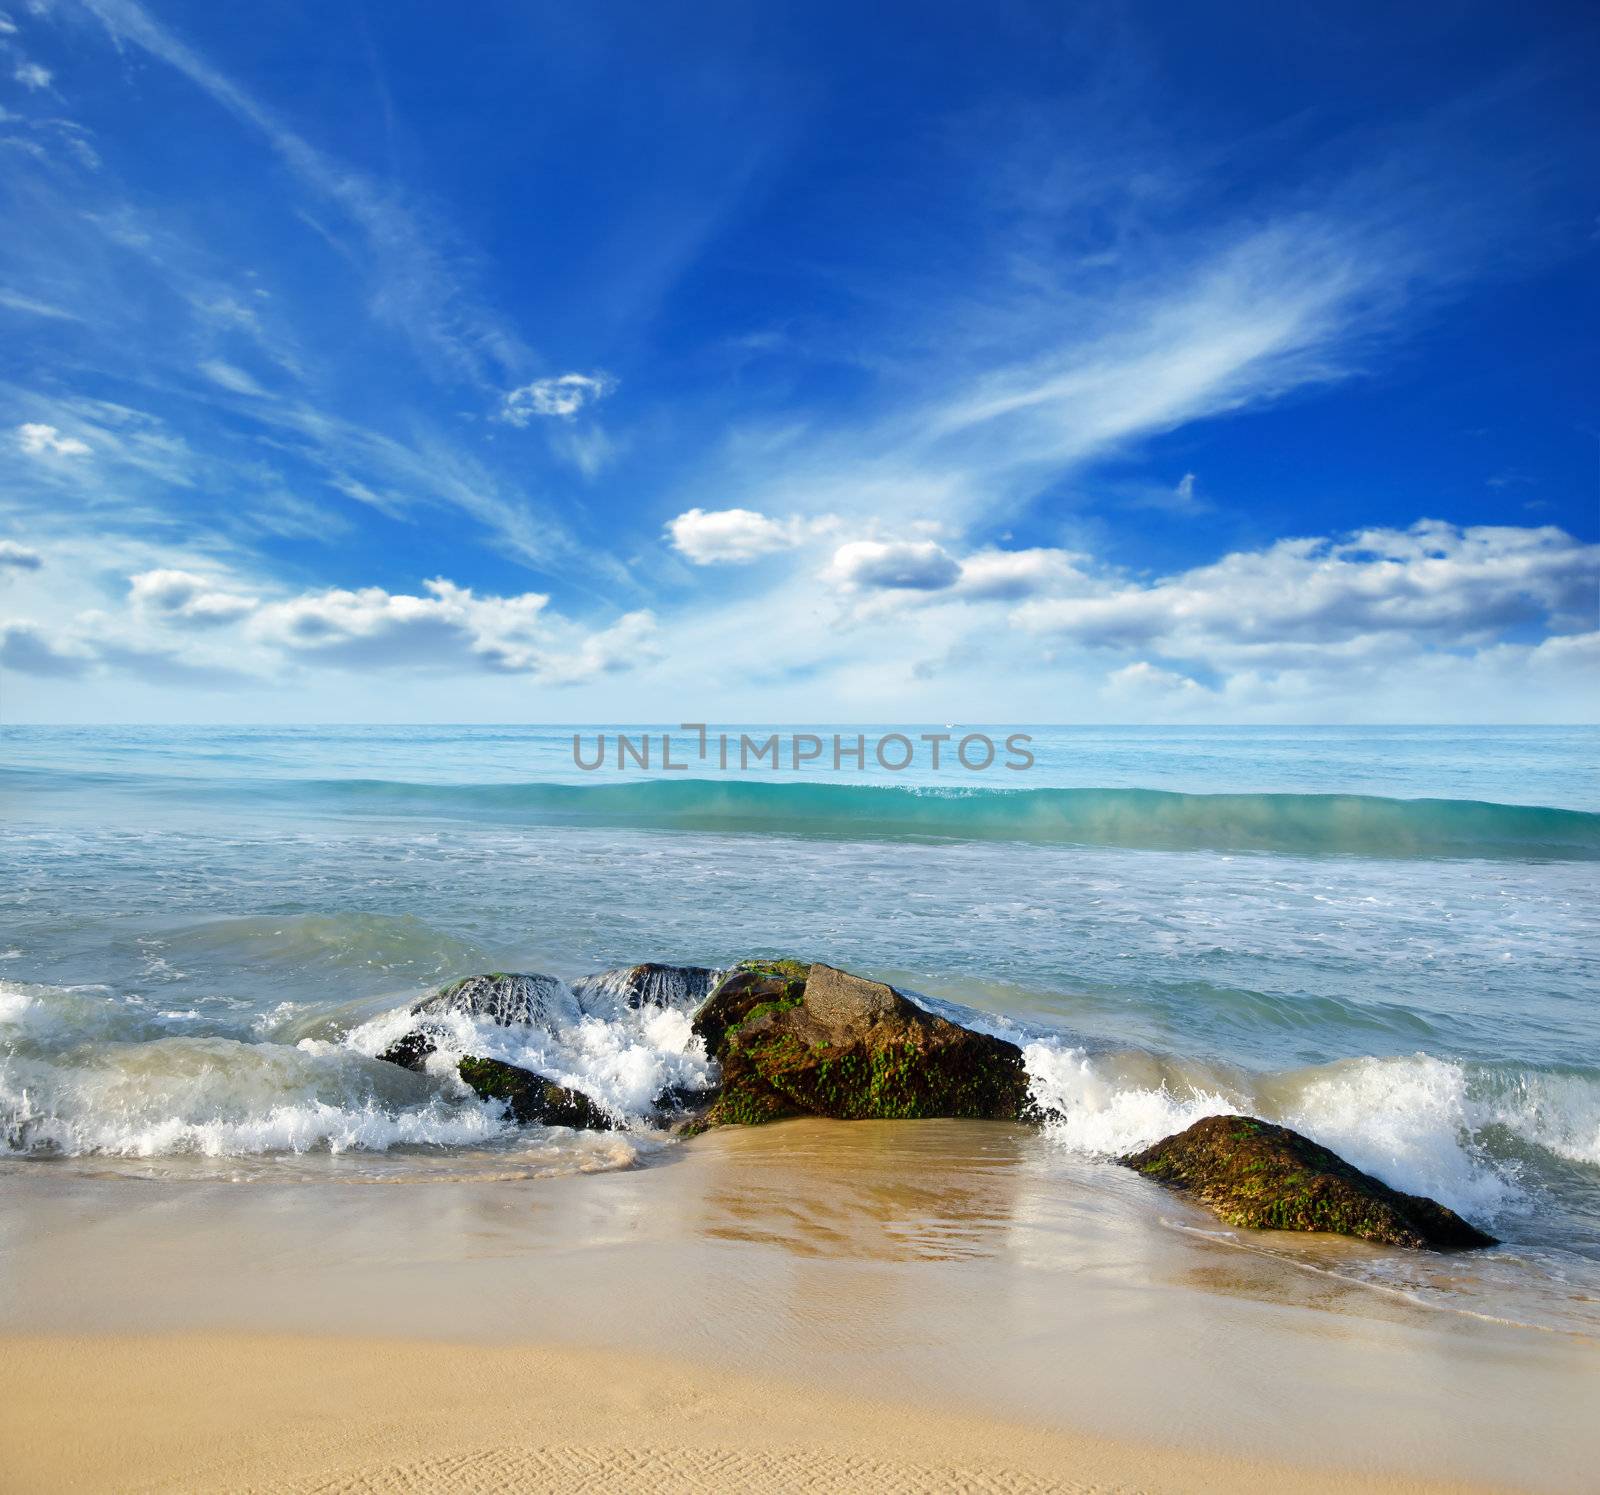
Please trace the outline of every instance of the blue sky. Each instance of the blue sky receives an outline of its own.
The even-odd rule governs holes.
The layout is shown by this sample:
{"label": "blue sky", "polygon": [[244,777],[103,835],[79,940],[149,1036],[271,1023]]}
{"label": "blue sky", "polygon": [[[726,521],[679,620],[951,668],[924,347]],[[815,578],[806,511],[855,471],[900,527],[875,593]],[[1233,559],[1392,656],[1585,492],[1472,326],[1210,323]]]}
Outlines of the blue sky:
{"label": "blue sky", "polygon": [[1308,721],[1597,720],[1600,466],[1596,19],[1584,5],[628,5],[286,3],[244,11],[169,0],[0,1],[0,720],[799,720]]}

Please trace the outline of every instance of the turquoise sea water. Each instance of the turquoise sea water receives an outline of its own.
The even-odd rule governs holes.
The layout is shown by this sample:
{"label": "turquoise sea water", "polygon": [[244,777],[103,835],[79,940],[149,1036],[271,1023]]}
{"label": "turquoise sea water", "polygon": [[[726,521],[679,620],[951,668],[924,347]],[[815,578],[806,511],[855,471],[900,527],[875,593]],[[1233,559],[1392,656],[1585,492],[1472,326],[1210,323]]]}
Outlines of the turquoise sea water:
{"label": "turquoise sea water", "polygon": [[[1056,1115],[1039,1145],[1080,1161],[1140,1146],[1211,1110],[1244,1108],[1297,1125],[1398,1186],[1436,1195],[1509,1241],[1477,1270],[1477,1312],[1514,1297],[1524,1318],[1600,1326],[1600,789],[1597,729],[987,729],[1032,734],[1033,768],[876,770],[625,772],[574,767],[573,731],[587,752],[618,728],[7,728],[0,731],[0,1126],[10,1166],[256,1178],[315,1168],[354,1178],[401,1175],[465,1153],[539,1158],[534,1171],[648,1161],[667,1146],[639,1120],[662,1083],[705,1077],[683,1014],[588,1013],[560,1033],[462,1035],[585,1087],[636,1124],[613,1140],[523,1133],[443,1079],[411,1075],[372,1058],[407,1003],[439,980],[491,968],[578,975],[647,959],[719,965],[762,951],[793,951],[887,978],[1024,1043],[1036,1094]],[[806,728],[816,734],[944,731],[934,728]]]}

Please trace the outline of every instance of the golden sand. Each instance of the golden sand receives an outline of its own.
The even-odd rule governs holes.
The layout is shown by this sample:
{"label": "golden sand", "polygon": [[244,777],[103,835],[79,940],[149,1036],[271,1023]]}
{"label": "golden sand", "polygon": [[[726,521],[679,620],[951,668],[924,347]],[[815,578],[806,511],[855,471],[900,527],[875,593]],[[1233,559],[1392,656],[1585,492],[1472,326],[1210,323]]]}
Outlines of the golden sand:
{"label": "golden sand", "polygon": [[[1196,1229],[1203,1221],[1125,1170],[1043,1164],[1037,1135],[997,1123],[791,1123],[713,1133],[642,1168],[570,1178],[521,1178],[505,1155],[454,1159],[454,1182],[360,1184],[332,1158],[286,1166],[278,1182],[156,1181],[38,1165],[0,1173],[0,1490],[1011,1490],[1580,1489],[1600,1460],[1600,1352],[1592,1341],[1441,1312],[1330,1274],[1376,1249],[1330,1240],[1292,1264]],[[1418,1271],[1472,1272],[1472,1260],[1438,1258]]]}

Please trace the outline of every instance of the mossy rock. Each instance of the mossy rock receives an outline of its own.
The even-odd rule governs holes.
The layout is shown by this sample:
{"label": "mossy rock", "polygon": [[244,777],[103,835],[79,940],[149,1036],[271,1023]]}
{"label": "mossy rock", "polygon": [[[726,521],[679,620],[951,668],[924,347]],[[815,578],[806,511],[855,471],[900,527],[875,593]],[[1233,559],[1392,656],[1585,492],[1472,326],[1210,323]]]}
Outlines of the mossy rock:
{"label": "mossy rock", "polygon": [[[513,1118],[520,1124],[536,1123],[592,1130],[610,1130],[613,1124],[609,1115],[586,1096],[522,1068],[492,1058],[466,1057],[458,1062],[457,1073],[480,1098],[504,1102]],[[436,1050],[435,1040],[423,1030],[413,1030],[379,1055],[379,1059],[420,1073],[426,1070],[427,1060]]]}
{"label": "mossy rock", "polygon": [[1188,1128],[1120,1161],[1144,1175],[1192,1196],[1231,1227],[1332,1232],[1393,1246],[1447,1250],[1472,1249],[1496,1244],[1495,1240],[1431,1198],[1400,1193],[1297,1132],[1254,1118],[1231,1115],[1206,1118]]}
{"label": "mossy rock", "polygon": [[975,1032],[924,1010],[893,988],[821,964],[769,961],[745,963],[724,980],[696,1015],[693,1026],[722,1067],[723,1091],[706,1118],[709,1124],[755,1124],[788,1116],[814,1115],[845,1119],[903,1119],[941,1117],[1019,1120],[1027,1104],[1027,1080],[1019,1048],[1003,1040]]}
{"label": "mossy rock", "polygon": [[696,1012],[692,1020],[693,1031],[701,1038],[710,1057],[718,1058],[727,1034],[741,1025],[756,1008],[772,1003],[798,1004],[802,1000],[809,966],[793,960],[742,961],[726,975]]}
{"label": "mossy rock", "polygon": [[494,1059],[467,1057],[459,1062],[458,1071],[462,1080],[482,1098],[505,1102],[512,1117],[522,1124],[534,1123],[600,1131],[612,1129],[611,1118],[588,1097],[527,1070]]}

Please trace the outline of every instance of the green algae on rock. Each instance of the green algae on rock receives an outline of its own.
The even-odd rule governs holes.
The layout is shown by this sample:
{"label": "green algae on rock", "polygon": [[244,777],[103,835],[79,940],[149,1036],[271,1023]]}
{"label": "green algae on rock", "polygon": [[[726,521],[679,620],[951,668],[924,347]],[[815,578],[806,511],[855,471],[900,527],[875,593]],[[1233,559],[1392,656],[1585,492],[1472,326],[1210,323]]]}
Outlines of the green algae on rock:
{"label": "green algae on rock", "polygon": [[1256,1118],[1230,1115],[1209,1117],[1120,1161],[1146,1176],[1189,1194],[1231,1227],[1333,1232],[1393,1246],[1447,1250],[1473,1249],[1497,1244],[1495,1240],[1431,1198],[1400,1193],[1297,1132]]}
{"label": "green algae on rock", "polygon": [[948,1117],[1018,1120],[1027,1106],[1027,1079],[1020,1050],[1013,1044],[966,1028],[928,1012],[891,987],[822,965],[785,961],[744,962],[720,984],[694,1018],[694,1028],[722,1067],[722,1092],[705,1119],[706,1124],[754,1124],[789,1116],[814,1115],[845,1119],[898,1119]]}
{"label": "green algae on rock", "polygon": [[[511,1116],[520,1124],[538,1123],[590,1130],[610,1130],[614,1124],[606,1112],[584,1095],[520,1067],[489,1058],[465,1057],[458,1061],[457,1071],[461,1079],[481,1098],[505,1103]],[[425,1071],[429,1057],[437,1050],[433,1037],[416,1029],[400,1038],[377,1058],[420,1073]]]}
{"label": "green algae on rock", "polygon": [[494,1059],[466,1057],[459,1062],[458,1071],[463,1081],[481,1097],[505,1102],[511,1115],[521,1124],[536,1122],[548,1125],[602,1131],[612,1129],[611,1118],[588,1097],[527,1070]]}

